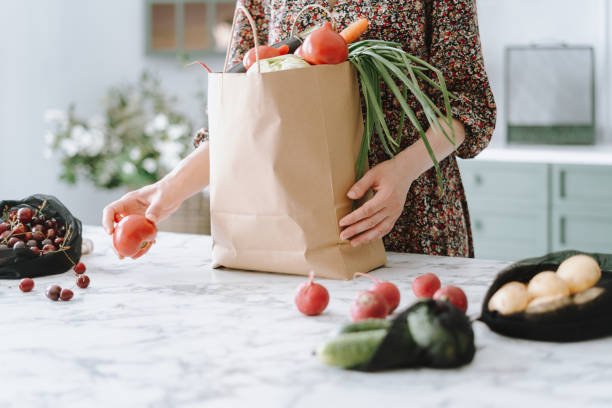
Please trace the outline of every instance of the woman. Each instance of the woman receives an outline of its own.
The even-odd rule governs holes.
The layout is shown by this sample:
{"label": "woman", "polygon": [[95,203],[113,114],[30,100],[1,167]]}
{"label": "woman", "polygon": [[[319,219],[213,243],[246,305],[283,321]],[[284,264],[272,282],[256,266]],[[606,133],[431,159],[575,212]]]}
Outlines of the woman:
{"label": "woman", "polygon": [[[343,27],[360,17],[367,17],[371,24],[365,37],[400,42],[405,50],[428,61],[444,73],[449,90],[460,98],[452,102],[453,125],[457,144],[450,144],[441,132],[429,128],[427,136],[440,163],[445,182],[445,190],[440,194],[431,161],[415,129],[406,126],[401,152],[392,159],[387,156],[377,138],[373,138],[369,159],[371,170],[347,192],[350,199],[360,198],[370,189],[375,191],[374,197],[360,208],[340,220],[341,238],[350,240],[352,245],[358,245],[384,236],[386,250],[452,256],[474,256],[468,209],[456,159],[474,157],[489,143],[495,124],[496,108],[483,63],[474,0],[319,0],[239,0],[251,13],[257,24],[260,37],[271,44],[287,37],[296,14],[306,5],[316,2],[332,10],[339,26]],[[176,210],[184,200],[203,189],[209,182],[209,153],[206,133],[200,132],[197,138],[198,148],[169,174],[158,182],[128,194],[105,207],[103,221],[106,231],[112,234],[114,213],[142,213],[155,222],[160,221]],[[236,63],[253,44],[252,34],[245,18],[241,18],[235,28],[231,60]],[[395,105],[391,92],[383,88],[381,92],[388,122],[394,128],[399,121],[401,109]],[[313,9],[297,22],[298,29],[302,31],[327,19],[320,11]],[[411,102],[424,127],[428,124],[415,100]],[[431,97],[441,105],[440,96],[432,92]]]}

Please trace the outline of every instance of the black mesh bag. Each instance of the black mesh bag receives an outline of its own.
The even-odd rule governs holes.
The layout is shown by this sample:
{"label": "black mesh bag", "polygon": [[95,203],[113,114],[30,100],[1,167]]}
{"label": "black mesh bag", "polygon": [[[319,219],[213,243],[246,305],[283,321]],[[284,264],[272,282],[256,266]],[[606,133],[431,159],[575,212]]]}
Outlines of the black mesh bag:
{"label": "black mesh bag", "polygon": [[[38,255],[28,248],[6,249],[0,249],[0,279],[18,279],[26,277],[32,278],[63,273],[71,269],[75,263],[79,262],[81,256],[82,234],[82,224],[56,197],[45,195],[34,195],[22,200],[10,200],[0,201],[0,217],[4,221],[9,221],[11,211],[24,207],[28,207],[32,209],[37,217],[43,216],[45,220],[54,220],[63,235],[64,242],[57,245],[57,250]],[[10,237],[0,240],[0,244],[5,244]]]}
{"label": "black mesh bag", "polygon": [[549,254],[539,258],[533,258],[520,261],[506,268],[499,273],[490,287],[483,302],[480,320],[486,324],[490,329],[500,334],[512,337],[551,342],[571,342],[588,340],[612,335],[612,255],[608,254],[586,253],[598,262],[602,270],[602,277],[596,286],[603,288],[604,292],[594,300],[580,305],[570,304],[550,312],[534,314],[520,313],[506,316],[488,310],[488,304],[490,299],[499,288],[508,282],[515,281],[526,283],[539,272],[546,271],[556,271],[560,263],[571,256],[585,253],[576,251],[563,251]]}

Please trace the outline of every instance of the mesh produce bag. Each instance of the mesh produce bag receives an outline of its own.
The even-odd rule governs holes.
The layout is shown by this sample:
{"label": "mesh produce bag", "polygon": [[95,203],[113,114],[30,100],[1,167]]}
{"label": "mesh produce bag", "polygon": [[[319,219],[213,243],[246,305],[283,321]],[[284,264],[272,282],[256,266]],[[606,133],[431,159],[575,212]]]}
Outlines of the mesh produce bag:
{"label": "mesh produce bag", "polygon": [[[64,241],[56,245],[56,250],[47,252],[41,251],[39,255],[27,247],[23,248],[8,248],[0,249],[0,279],[18,279],[26,277],[33,278],[63,273],[69,270],[80,260],[82,240],[82,224],[58,199],[52,196],[36,194],[19,201],[13,200],[0,201],[0,218],[5,222],[10,222],[13,228],[18,222],[10,213],[24,207],[31,207],[37,220],[43,220],[43,226],[46,221],[56,224],[57,235],[62,237]],[[11,236],[6,233],[4,238],[0,238],[0,245],[6,245]]]}
{"label": "mesh produce bag", "polygon": [[489,300],[497,290],[507,283],[513,281],[528,283],[530,279],[538,273],[544,271],[555,271],[563,261],[571,256],[583,253],[576,251],[562,251],[549,254],[539,258],[533,258],[520,261],[508,267],[500,272],[489,289],[484,299],[480,320],[486,324],[492,330],[500,334],[513,337],[535,340],[555,342],[567,342],[587,340],[612,335],[612,255],[591,253],[587,254],[595,259],[599,264],[602,270],[602,276],[596,286],[604,289],[604,293],[591,301],[580,305],[571,304],[549,312],[536,314],[520,313],[504,316],[488,309]]}

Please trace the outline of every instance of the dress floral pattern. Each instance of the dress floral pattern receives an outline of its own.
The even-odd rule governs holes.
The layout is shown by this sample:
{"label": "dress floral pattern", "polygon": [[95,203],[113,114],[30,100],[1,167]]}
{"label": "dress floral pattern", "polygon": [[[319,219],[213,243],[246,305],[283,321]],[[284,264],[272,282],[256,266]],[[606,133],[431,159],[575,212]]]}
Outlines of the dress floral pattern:
{"label": "dress floral pattern", "polygon": [[[487,146],[493,133],[496,116],[496,107],[483,62],[474,0],[338,0],[331,10],[339,30],[360,17],[367,17],[371,26],[364,37],[400,42],[405,50],[428,61],[443,72],[449,88],[458,98],[452,102],[452,115],[464,124],[466,132],[465,140],[454,153],[440,163],[445,182],[445,190],[439,193],[434,169],[427,171],[412,184],[403,212],[392,230],[384,239],[386,249],[390,251],[420,253],[450,256],[474,256],[468,208],[456,158],[472,158]],[[275,43],[287,37],[299,11],[309,4],[319,4],[329,9],[328,0],[237,0],[250,11],[257,25],[260,43]],[[234,63],[239,61],[245,52],[253,46],[253,36],[247,20],[241,16],[234,32],[230,60]],[[395,127],[399,122],[401,109],[396,104],[390,91],[381,85],[385,113],[390,126]],[[326,13],[313,8],[295,23],[298,32],[328,20]],[[369,159],[371,167],[389,158],[380,146],[377,138],[373,138]],[[403,149],[418,140],[419,136],[415,129],[406,126],[402,144]],[[417,102],[413,99],[411,103],[424,127],[427,128],[427,122]],[[429,90],[430,96],[441,106],[441,97],[433,90]],[[206,133],[200,132],[198,140],[206,139]]]}

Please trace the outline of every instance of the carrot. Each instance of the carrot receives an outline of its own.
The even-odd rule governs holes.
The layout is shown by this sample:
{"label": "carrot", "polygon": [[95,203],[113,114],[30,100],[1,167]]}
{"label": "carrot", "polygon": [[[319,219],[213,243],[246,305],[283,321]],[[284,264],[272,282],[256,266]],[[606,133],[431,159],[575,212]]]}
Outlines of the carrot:
{"label": "carrot", "polygon": [[346,42],[348,44],[355,42],[358,38],[366,32],[369,26],[369,21],[365,18],[361,18],[350,24],[350,25],[340,32],[340,34]]}

